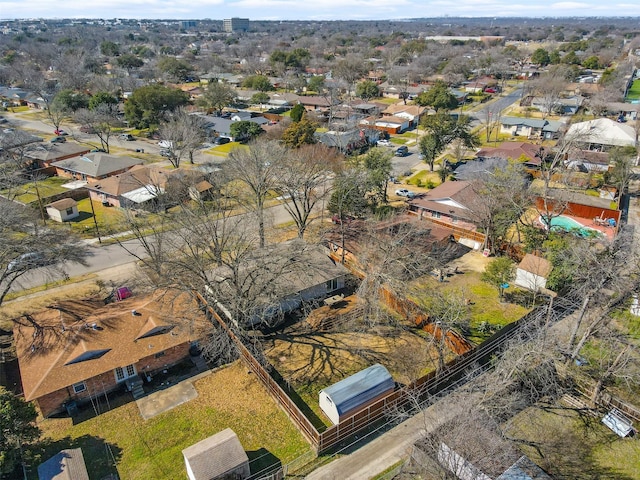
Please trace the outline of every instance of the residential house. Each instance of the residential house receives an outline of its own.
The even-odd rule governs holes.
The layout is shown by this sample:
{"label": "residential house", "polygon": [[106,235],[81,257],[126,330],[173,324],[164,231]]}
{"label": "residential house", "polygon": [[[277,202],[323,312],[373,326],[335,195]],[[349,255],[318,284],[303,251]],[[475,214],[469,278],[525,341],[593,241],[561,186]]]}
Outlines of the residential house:
{"label": "residential house", "polygon": [[89,192],[90,199],[111,206],[127,208],[143,204],[152,201],[165,192],[170,171],[151,166],[137,165],[129,170],[119,174],[111,176],[98,182],[89,183],[86,187]]}
{"label": "residential house", "polygon": [[242,285],[244,290],[243,295],[252,298],[251,312],[243,319],[229,318],[235,322],[241,321],[253,327],[262,323],[277,324],[283,315],[299,308],[303,303],[320,301],[335,294],[344,288],[348,270],[342,265],[332,260],[327,249],[321,246],[308,244],[301,240],[293,240],[254,251],[245,259],[236,271],[225,267],[220,267],[208,273],[209,282],[218,286],[216,290],[208,289],[209,293],[220,306],[237,301],[237,291],[233,289],[232,285]]}
{"label": "residential house", "polygon": [[249,459],[236,434],[231,428],[226,429],[199,442],[187,448],[182,451],[189,480],[213,480],[236,479],[240,480],[250,477]]}
{"label": "residential house", "polygon": [[473,187],[472,181],[447,181],[423,195],[409,201],[410,211],[417,215],[422,220],[426,220],[439,226],[449,230],[456,240],[465,245],[475,249],[480,249],[485,240],[485,235],[476,230],[482,216],[482,203],[478,194]]}
{"label": "residential house", "polygon": [[384,131],[391,134],[398,134],[408,130],[411,124],[410,120],[406,118],[398,116],[384,116],[382,117],[369,117],[360,121],[360,125],[377,130]]}
{"label": "residential house", "polygon": [[519,264],[516,270],[515,285],[536,292],[546,288],[547,279],[551,271],[552,267],[551,263],[544,258],[527,253]]}
{"label": "residential house", "polygon": [[542,152],[540,146],[525,142],[502,142],[498,147],[482,147],[476,154],[476,158],[499,158],[509,160],[521,161],[531,168],[538,168],[541,164],[541,157]]}
{"label": "residential house", "polygon": [[634,128],[624,123],[617,122],[608,118],[600,118],[596,119],[572,124],[567,131],[566,136],[568,140],[578,144],[584,145],[588,150],[607,151],[614,147],[637,146],[638,139]]}
{"label": "residential house", "polygon": [[416,97],[421,93],[429,89],[428,85],[401,85],[391,84],[387,81],[379,85],[379,88],[383,97],[388,98],[394,98],[401,99],[404,97],[407,99],[412,99]]}
{"label": "residential house", "polygon": [[82,450],[81,448],[75,448],[71,449],[64,449],[38,466],[38,480],[89,480],[88,474]]}
{"label": "residential house", "polygon": [[624,123],[629,120],[636,121],[640,116],[640,104],[635,104],[619,102],[607,102],[607,113],[616,117],[618,122]]}
{"label": "residential house", "polygon": [[379,139],[379,132],[369,126],[369,128],[363,129],[353,129],[346,131],[336,131],[332,130],[325,132],[316,132],[315,136],[318,142],[330,147],[337,148],[341,153],[349,154],[374,143]]}
{"label": "residential house", "polygon": [[0,133],[0,151],[5,151],[22,148],[25,151],[34,147],[37,142],[42,142],[42,138],[18,129],[8,128],[2,130]]}
{"label": "residential house", "polygon": [[565,168],[577,170],[584,172],[605,172],[609,170],[609,154],[606,152],[600,152],[591,150],[573,149],[567,153],[567,158],[564,162]]}
{"label": "residential house", "polygon": [[125,172],[135,165],[140,165],[144,162],[140,159],[123,156],[116,156],[101,152],[94,152],[79,156],[57,161],[51,164],[55,168],[57,176],[86,181],[89,183],[94,183],[112,176]]}
{"label": "residential house", "polygon": [[461,480],[551,480],[551,477],[527,457],[523,455],[514,443],[506,439],[495,426],[495,422],[478,412],[459,412],[454,420],[447,422],[435,430],[430,438],[418,441],[414,445],[412,456],[419,463],[435,461],[452,474],[454,478]]}
{"label": "residential house", "polygon": [[233,122],[240,121],[250,121],[256,123],[261,126],[269,124],[269,121],[265,117],[254,112],[240,111],[232,114],[230,118]]}
{"label": "residential house", "polygon": [[379,364],[375,364],[348,377],[324,389],[319,392],[319,406],[328,418],[335,424],[339,424],[343,419],[354,415],[368,406],[393,392],[395,387],[395,383],[391,375],[385,367]]}
{"label": "residential house", "polygon": [[72,142],[64,142],[66,143],[44,144],[40,144],[26,152],[25,156],[34,160],[34,165],[38,168],[48,168],[55,162],[88,154],[90,150],[87,146]]}
{"label": "residential house", "polygon": [[122,301],[105,305],[102,299],[61,301],[44,310],[15,319],[14,335],[25,400],[35,402],[43,416],[47,417],[64,409],[120,388],[125,388],[125,381],[140,377],[149,378],[156,372],[178,363],[189,356],[189,347],[201,337],[202,328],[206,323],[198,306],[188,294],[175,292],[158,292],[138,297],[134,296]]}
{"label": "residential house", "polygon": [[500,133],[515,136],[524,136],[528,138],[537,138],[552,139],[557,137],[564,126],[564,123],[558,121],[516,117],[500,117]]}
{"label": "residential house", "polygon": [[386,109],[382,111],[383,119],[387,117],[397,117],[405,119],[409,121],[408,129],[415,128],[419,123],[421,116],[428,112],[428,108],[416,105],[406,105],[399,103],[400,104],[389,105]]}
{"label": "residential house", "polygon": [[299,96],[299,103],[303,105],[306,111],[328,111],[332,107],[337,105],[340,103],[338,99],[333,100],[322,96]]}
{"label": "residential house", "polygon": [[76,200],[69,198],[64,198],[46,205],[46,211],[50,219],[59,222],[65,222],[73,219],[79,216],[78,206]]}
{"label": "residential house", "polygon": [[560,97],[551,102],[550,99],[542,97],[533,97],[531,100],[531,106],[544,113],[550,114],[567,115],[575,115],[584,102],[584,97],[577,95],[567,97]]}
{"label": "residential house", "polygon": [[487,76],[483,76],[467,82],[464,82],[464,91],[472,93],[481,93],[488,89],[497,87],[498,82],[495,78]]}

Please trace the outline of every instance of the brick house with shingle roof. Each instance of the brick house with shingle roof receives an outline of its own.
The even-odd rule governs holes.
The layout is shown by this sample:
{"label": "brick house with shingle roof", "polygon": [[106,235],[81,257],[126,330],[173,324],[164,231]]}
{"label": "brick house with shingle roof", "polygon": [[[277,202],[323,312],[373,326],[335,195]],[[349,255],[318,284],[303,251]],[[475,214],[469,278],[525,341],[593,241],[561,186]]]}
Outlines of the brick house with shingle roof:
{"label": "brick house with shingle roof", "polygon": [[117,389],[128,379],[140,374],[148,375],[173,365],[188,357],[191,344],[200,338],[206,321],[195,302],[185,293],[170,292],[162,293],[159,292],[106,305],[102,300],[71,300],[63,301],[44,310],[15,320],[14,335],[25,400],[35,402],[44,417],[63,410],[65,404],[71,401],[82,402]]}
{"label": "brick house with shingle roof", "polygon": [[76,180],[85,180],[90,183],[99,181],[105,178],[125,172],[133,166],[143,164],[142,160],[135,158],[123,156],[116,156],[101,152],[95,152],[55,162],[51,165],[56,168],[56,174],[61,177],[72,178]]}

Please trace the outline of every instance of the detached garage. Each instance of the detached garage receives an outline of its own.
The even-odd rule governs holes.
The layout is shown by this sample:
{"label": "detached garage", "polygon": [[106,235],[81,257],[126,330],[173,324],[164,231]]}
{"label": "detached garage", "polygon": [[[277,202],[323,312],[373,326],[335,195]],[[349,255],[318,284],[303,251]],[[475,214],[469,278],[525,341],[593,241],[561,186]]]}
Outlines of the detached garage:
{"label": "detached garage", "polygon": [[335,424],[365,408],[376,401],[394,391],[395,383],[391,375],[385,367],[378,363],[322,390],[319,394],[319,405],[328,418]]}

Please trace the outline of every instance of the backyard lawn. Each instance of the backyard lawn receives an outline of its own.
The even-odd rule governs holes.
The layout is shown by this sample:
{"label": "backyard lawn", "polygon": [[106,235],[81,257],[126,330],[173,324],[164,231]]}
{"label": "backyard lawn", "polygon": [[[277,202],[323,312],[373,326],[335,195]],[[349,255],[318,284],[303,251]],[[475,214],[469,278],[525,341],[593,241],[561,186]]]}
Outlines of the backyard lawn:
{"label": "backyard lawn", "polygon": [[[357,313],[352,322],[341,327],[313,330],[305,320],[269,337],[265,342],[266,355],[275,367],[285,383],[291,386],[307,408],[307,416],[318,429],[322,430],[331,423],[321,410],[318,403],[318,395],[321,390],[355,373],[376,363],[384,365],[396,381],[405,384],[426,374],[437,365],[437,353],[431,343],[431,337],[420,330],[410,328],[406,325],[396,325],[389,323],[365,326],[361,313]],[[343,308],[347,311],[356,301],[355,297],[347,297],[349,305]],[[318,311],[336,311],[322,306]]]}
{"label": "backyard lawn", "polygon": [[621,439],[601,423],[598,418],[592,417],[581,419],[573,411],[561,408],[555,409],[527,409],[513,419],[508,432],[510,437],[521,441],[521,450],[554,478],[562,478],[578,480],[640,480],[640,443],[637,438],[629,438]]}
{"label": "backyard lawn", "polygon": [[[110,406],[114,409],[75,424],[68,418],[42,420],[39,425],[49,444],[36,464],[54,454],[60,449],[79,446],[83,449],[90,477],[99,479],[115,472],[112,466],[114,458],[119,478],[131,480],[165,479],[170,480],[187,478],[181,450],[228,427],[235,431],[250,459],[252,473],[278,460],[284,465],[310,450],[310,446],[260,384],[241,362],[237,362],[195,382],[197,398],[146,421],[142,419],[135,401]],[[37,479],[37,472],[32,467],[30,478]]]}
{"label": "backyard lawn", "polygon": [[[458,273],[447,276],[444,282],[440,282],[434,277],[430,275],[422,277],[413,282],[412,298],[419,302],[421,292],[427,292],[431,290],[453,291],[463,295],[469,302],[470,324],[470,333],[465,335],[467,339],[477,344],[481,343],[492,333],[524,316],[530,309],[518,304],[505,302],[501,303],[496,289],[480,279],[484,267],[474,268],[459,263],[465,261],[465,255],[453,263],[450,267],[457,264],[461,265]],[[475,251],[469,254],[473,258],[481,259],[481,255]],[[507,296],[517,289],[509,288],[506,292]]]}
{"label": "backyard lawn", "polygon": [[635,80],[632,84],[630,88],[627,93],[626,100],[640,100],[640,80]]}
{"label": "backyard lawn", "polygon": [[54,195],[69,191],[61,186],[71,180],[53,176],[36,182],[30,182],[11,189],[0,192],[4,196],[25,204],[29,204],[38,201],[38,194],[44,204],[48,203],[47,199]]}

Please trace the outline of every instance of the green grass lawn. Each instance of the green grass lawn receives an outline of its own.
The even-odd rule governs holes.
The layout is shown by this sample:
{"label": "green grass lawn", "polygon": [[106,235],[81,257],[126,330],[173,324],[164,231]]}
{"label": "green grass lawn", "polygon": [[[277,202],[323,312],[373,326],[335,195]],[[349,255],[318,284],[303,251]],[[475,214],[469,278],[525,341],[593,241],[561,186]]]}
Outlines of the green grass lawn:
{"label": "green grass lawn", "polygon": [[469,317],[470,323],[470,334],[466,335],[467,339],[477,344],[485,340],[489,335],[502,327],[519,319],[527,313],[530,309],[514,303],[500,302],[497,290],[490,285],[480,280],[481,272],[468,271],[461,275],[455,275],[448,277],[446,282],[442,283],[438,282],[436,278],[430,275],[422,277],[415,282],[416,287],[413,299],[418,300],[421,291],[427,291],[433,289],[447,291],[464,292],[464,296],[470,301]]}
{"label": "green grass lawn", "polygon": [[636,100],[640,99],[640,80],[635,80],[632,84],[628,92],[627,93],[626,100]]}
{"label": "green grass lawn", "polygon": [[[122,223],[122,211],[117,208],[103,206],[101,202],[93,201],[87,198],[78,201],[78,208],[80,216],[73,220],[68,222],[74,232],[86,237],[96,237],[95,224],[97,223],[101,235],[112,234],[114,230],[118,230],[118,225]],[[95,212],[95,221],[92,213]]]}
{"label": "green grass lawn", "polygon": [[[90,478],[103,478],[114,471],[110,458],[114,458],[119,478],[131,480],[165,479],[172,480],[187,477],[181,450],[227,428],[233,428],[250,459],[252,473],[278,461],[285,464],[311,450],[309,445],[258,381],[242,363],[238,362],[199,380],[195,384],[198,394],[197,398],[146,421],[142,419],[135,402],[129,402],[75,424],[68,418],[42,420],[39,425],[43,431],[46,447],[41,459],[47,458],[63,448],[82,446]],[[36,471],[32,469],[31,479],[37,478]]]}
{"label": "green grass lawn", "polygon": [[[509,433],[510,437],[523,441],[521,448],[525,454],[544,469],[554,478],[585,480],[597,479],[604,480],[640,480],[640,442],[634,438],[621,439],[601,423],[598,418],[588,418],[581,420],[574,412],[564,409],[537,409],[531,408],[524,411],[514,418]],[[532,445],[537,444],[537,449],[526,444]]]}
{"label": "green grass lawn", "polygon": [[406,179],[406,183],[422,187],[431,184],[433,184],[434,187],[442,183],[441,182],[437,171],[432,172],[427,169],[425,170],[421,170],[415,173]]}
{"label": "green grass lawn", "polygon": [[70,179],[55,177],[49,177],[43,180],[35,182],[30,182],[11,189],[2,191],[2,195],[6,196],[24,204],[28,204],[38,201],[38,193],[44,205],[48,203],[47,199],[55,195],[68,191],[62,185],[69,182]]}

